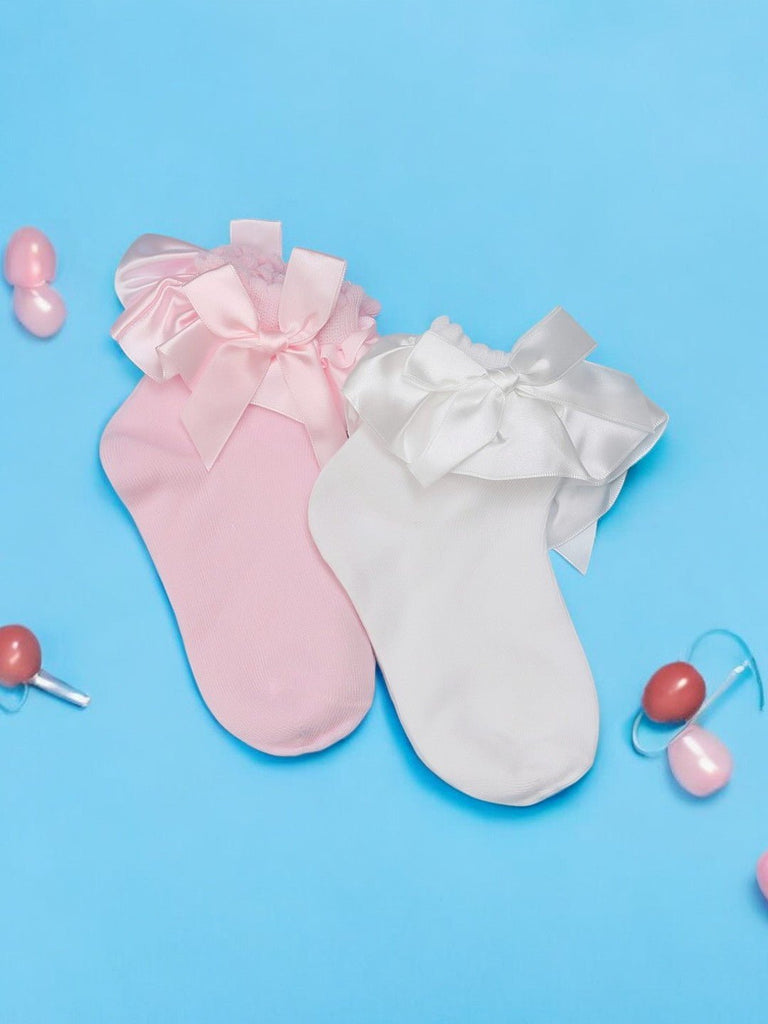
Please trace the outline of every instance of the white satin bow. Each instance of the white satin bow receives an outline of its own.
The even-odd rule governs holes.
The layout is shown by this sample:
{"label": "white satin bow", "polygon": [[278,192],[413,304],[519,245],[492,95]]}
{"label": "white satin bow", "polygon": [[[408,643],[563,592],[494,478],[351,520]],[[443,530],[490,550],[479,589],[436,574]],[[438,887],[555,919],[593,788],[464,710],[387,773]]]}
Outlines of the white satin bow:
{"label": "white satin bow", "polygon": [[427,487],[494,439],[499,432],[507,403],[519,397],[537,398],[537,389],[555,382],[593,350],[595,343],[564,310],[557,310],[521,339],[510,354],[508,366],[488,370],[432,329],[420,337],[405,363],[403,379],[426,393],[402,434],[404,456],[413,475]]}
{"label": "white satin bow", "polygon": [[423,486],[430,486],[450,472],[490,479],[549,477],[561,479],[551,506],[548,530],[549,543],[584,572],[592,549],[595,522],[616,499],[629,466],[652,446],[666,427],[667,415],[644,396],[631,377],[585,361],[596,343],[561,307],[556,309],[524,335],[508,354],[470,343],[458,327],[441,317],[422,336],[383,340],[354,370],[343,389],[347,402]]}

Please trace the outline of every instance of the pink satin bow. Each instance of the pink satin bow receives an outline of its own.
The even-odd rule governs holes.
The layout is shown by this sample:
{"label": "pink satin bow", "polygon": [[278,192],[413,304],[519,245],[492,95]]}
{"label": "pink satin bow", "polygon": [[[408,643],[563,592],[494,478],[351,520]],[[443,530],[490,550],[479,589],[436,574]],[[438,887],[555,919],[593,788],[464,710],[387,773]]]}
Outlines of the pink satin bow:
{"label": "pink satin bow", "polygon": [[323,465],[345,440],[344,424],[333,400],[314,339],[331,314],[344,278],[345,261],[307,250],[295,249],[289,262],[279,304],[277,333],[260,330],[256,310],[234,267],[226,265],[194,278],[183,290],[217,347],[200,372],[195,377],[192,392],[182,412],[182,419],[207,468],[212,466],[261,384],[275,359],[308,431],[319,465]]}
{"label": "pink satin bow", "polygon": [[[269,376],[264,388],[267,408],[275,405],[275,371],[281,376],[288,394],[278,403],[306,425],[318,463],[322,466],[346,439],[343,415],[335,399],[315,337],[330,318],[343,282],[346,265],[341,259],[304,249],[294,249],[287,265],[279,302],[277,331],[262,330],[254,304],[234,266],[229,264],[182,279],[175,272],[118,321],[112,332],[132,359],[154,378],[164,380],[180,374],[192,390],[180,416],[207,469],[212,467],[245,411]],[[278,237],[271,239],[270,249],[279,248]],[[243,222],[252,231],[255,222]],[[149,239],[150,248],[158,243]]]}

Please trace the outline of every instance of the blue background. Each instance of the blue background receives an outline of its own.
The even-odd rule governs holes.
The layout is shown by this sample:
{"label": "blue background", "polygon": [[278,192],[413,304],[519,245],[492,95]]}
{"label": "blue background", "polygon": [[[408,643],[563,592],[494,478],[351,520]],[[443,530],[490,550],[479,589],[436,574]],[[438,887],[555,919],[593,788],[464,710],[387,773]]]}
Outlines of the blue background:
{"label": "blue background", "polygon": [[[628,724],[647,676],[711,624],[740,629],[766,656],[765,416],[768,340],[762,304],[766,280],[766,8],[760,3],[462,2],[90,2],[0,4],[0,239],[25,222],[45,228],[58,248],[69,322],[50,344],[32,340],[0,309],[2,473],[0,621],[26,622],[41,635],[47,668],[93,692],[93,706],[83,714],[35,693],[20,716],[0,719],[2,1024],[89,1022],[350,1021],[752,1021],[764,1018],[768,912],[754,884],[754,862],[768,843],[768,716],[757,715],[755,693],[743,687],[710,720],[737,760],[733,784],[710,803],[688,799],[669,780],[663,762],[642,762],[627,745]],[[285,763],[251,752],[218,728],[198,696],[153,565],[97,463],[99,433],[138,375],[108,336],[119,307],[111,286],[114,267],[134,236],[152,230],[211,246],[225,241],[230,217],[283,218],[288,241],[345,256],[352,276],[383,302],[381,329],[421,331],[436,314],[449,313],[478,340],[501,347],[559,302],[601,343],[597,359],[631,373],[672,416],[666,438],[635,472],[601,529],[591,571],[584,580],[561,563],[557,571],[596,676],[603,716],[598,763],[581,785],[531,810],[488,807],[453,792],[423,768],[408,746],[381,685],[371,715],[353,737],[322,754]]]}

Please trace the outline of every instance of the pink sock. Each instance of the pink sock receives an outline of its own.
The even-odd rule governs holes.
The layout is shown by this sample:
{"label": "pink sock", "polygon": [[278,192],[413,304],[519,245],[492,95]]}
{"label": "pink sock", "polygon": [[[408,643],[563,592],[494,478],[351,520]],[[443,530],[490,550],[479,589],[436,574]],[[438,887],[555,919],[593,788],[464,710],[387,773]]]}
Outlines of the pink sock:
{"label": "pink sock", "polygon": [[164,236],[144,235],[126,253],[116,275],[116,288],[126,310],[113,327],[113,336],[146,375],[105,428],[100,458],[109,478],[137,524],[171,601],[199,690],[215,718],[248,745],[273,754],[292,755],[324,748],[352,732],[372,704],[375,664],[368,639],[344,591],[316,551],[307,527],[307,502],[320,467],[345,439],[339,386],[374,338],[377,306],[358,286],[343,282],[345,263],[309,250],[295,249],[287,266],[281,259],[280,225],[272,222],[234,221],[229,246],[209,251]]}

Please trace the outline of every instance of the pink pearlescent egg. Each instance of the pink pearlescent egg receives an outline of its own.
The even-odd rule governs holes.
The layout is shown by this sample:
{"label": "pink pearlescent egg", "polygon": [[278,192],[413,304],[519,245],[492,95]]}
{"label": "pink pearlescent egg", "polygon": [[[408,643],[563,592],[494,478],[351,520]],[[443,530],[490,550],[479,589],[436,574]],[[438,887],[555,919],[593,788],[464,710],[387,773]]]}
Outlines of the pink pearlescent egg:
{"label": "pink pearlescent egg", "polygon": [[54,280],[56,269],[56,256],[52,243],[42,231],[33,227],[22,227],[12,235],[5,252],[4,265],[5,277],[11,285],[27,288],[34,288]]}
{"label": "pink pearlescent egg", "polygon": [[23,326],[31,333],[40,338],[47,338],[57,333],[63,324],[66,317],[66,308],[63,300],[57,291],[47,283],[35,288],[16,287],[14,291],[13,304],[15,314]]}
{"label": "pink pearlescent egg", "polygon": [[697,797],[706,797],[722,789],[731,778],[733,766],[732,757],[727,747],[712,733],[695,724],[687,727],[667,748],[668,761],[673,775],[682,788]]}
{"label": "pink pearlescent egg", "polygon": [[760,857],[757,863],[756,870],[756,877],[759,888],[764,897],[768,900],[768,849]]}

